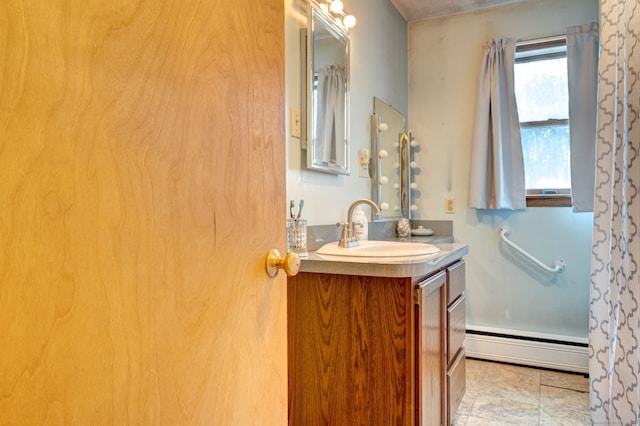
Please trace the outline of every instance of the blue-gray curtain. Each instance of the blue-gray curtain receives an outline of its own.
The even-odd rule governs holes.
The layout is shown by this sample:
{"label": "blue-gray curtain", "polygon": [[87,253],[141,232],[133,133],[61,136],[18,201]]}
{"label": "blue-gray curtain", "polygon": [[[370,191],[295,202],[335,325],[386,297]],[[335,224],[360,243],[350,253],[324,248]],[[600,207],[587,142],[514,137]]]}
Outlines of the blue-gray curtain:
{"label": "blue-gray curtain", "polygon": [[598,61],[599,39],[597,23],[590,23],[579,26],[567,28],[567,59],[568,77],[571,172],[572,203],[574,212],[593,212],[595,180],[595,168],[598,68]]}
{"label": "blue-gray curtain", "polygon": [[523,156],[514,85],[514,69],[516,40],[509,38],[494,39],[486,45],[484,58],[478,85],[472,150],[469,193],[469,204],[471,208],[484,209],[500,209],[517,210],[526,208],[526,198]]}
{"label": "blue-gray curtain", "polygon": [[640,209],[640,8],[638,0],[600,0],[600,61],[599,65],[596,194],[594,206],[594,226],[591,273],[590,318],[590,362],[589,366],[591,419],[593,424],[612,425],[637,425],[640,421]]}

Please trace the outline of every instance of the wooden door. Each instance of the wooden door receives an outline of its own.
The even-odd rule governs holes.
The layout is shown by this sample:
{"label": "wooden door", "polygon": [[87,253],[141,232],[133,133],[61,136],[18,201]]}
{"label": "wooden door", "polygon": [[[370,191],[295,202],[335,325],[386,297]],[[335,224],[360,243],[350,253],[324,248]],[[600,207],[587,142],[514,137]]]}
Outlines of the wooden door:
{"label": "wooden door", "polygon": [[0,4],[0,413],[2,424],[215,424],[220,425],[285,424],[287,419],[286,314],[286,278],[268,279],[264,270],[265,255],[271,247],[284,248],[284,14],[282,1],[52,0],[41,1],[7,0]]}

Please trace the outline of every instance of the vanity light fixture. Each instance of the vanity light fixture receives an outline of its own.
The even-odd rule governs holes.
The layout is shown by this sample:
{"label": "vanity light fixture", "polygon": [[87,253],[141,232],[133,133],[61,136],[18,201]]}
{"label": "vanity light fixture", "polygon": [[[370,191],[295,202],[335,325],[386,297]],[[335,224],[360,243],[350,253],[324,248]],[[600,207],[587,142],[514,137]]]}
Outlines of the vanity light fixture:
{"label": "vanity light fixture", "polygon": [[340,0],[327,0],[326,4],[320,4],[321,9],[328,15],[334,18],[337,25],[340,25],[347,29],[353,28],[356,24],[356,19],[353,15],[347,14],[344,10],[344,3]]}

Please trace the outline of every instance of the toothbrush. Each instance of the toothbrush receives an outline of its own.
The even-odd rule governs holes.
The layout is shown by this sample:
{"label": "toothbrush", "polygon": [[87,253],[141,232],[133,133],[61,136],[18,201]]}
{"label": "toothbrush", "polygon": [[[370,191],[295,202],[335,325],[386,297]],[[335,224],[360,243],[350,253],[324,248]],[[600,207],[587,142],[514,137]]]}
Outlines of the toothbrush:
{"label": "toothbrush", "polygon": [[294,200],[290,200],[290,204],[289,209],[290,213],[290,217],[292,220],[292,225],[295,237],[296,242],[292,245],[296,247],[297,247],[297,242],[299,231],[298,232],[297,221],[297,217],[293,214],[293,210],[295,206],[295,204]]}

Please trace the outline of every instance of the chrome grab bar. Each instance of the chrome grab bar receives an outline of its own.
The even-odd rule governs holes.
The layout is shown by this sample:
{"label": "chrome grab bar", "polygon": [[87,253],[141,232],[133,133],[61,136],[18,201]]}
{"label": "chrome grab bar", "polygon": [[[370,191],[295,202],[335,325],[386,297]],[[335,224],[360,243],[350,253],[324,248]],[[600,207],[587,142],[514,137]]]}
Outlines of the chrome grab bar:
{"label": "chrome grab bar", "polygon": [[499,227],[501,240],[525,257],[531,261],[539,267],[548,272],[555,273],[560,271],[565,268],[565,262],[561,259],[556,261],[552,263],[551,267],[549,267],[530,254],[520,247],[508,239],[507,236],[510,232],[510,229],[506,226]]}

